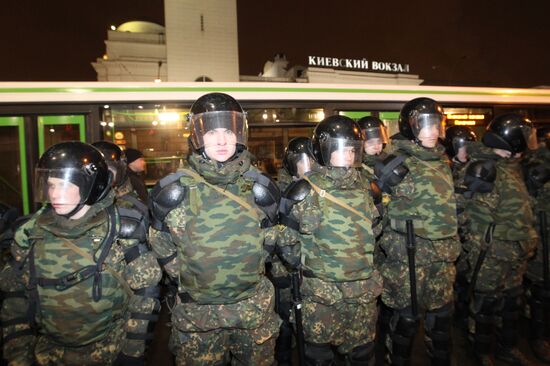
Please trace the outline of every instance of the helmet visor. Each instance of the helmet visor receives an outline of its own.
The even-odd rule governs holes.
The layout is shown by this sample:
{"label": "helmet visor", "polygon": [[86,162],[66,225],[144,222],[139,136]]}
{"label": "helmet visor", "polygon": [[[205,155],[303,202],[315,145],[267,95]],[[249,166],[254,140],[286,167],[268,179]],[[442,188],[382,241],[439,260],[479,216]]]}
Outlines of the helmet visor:
{"label": "helmet visor", "polygon": [[293,172],[297,178],[301,178],[304,174],[313,170],[316,163],[312,157],[305,153],[293,153],[288,155],[288,163],[292,166]]}
{"label": "helmet visor", "polygon": [[362,157],[363,141],[359,140],[350,140],[342,138],[332,138],[330,137],[325,140],[320,142],[320,147],[323,160],[326,166],[339,167],[360,167]]}
{"label": "helmet visor", "polygon": [[420,114],[414,113],[409,117],[409,122],[413,133],[415,137],[419,137],[422,129],[437,131],[439,138],[445,138],[445,123],[446,117],[442,114]]}
{"label": "helmet visor", "polygon": [[389,140],[387,130],[384,125],[379,127],[375,127],[364,129],[363,130],[365,140],[379,139],[380,143],[387,144]]}
{"label": "helmet visor", "polygon": [[49,169],[36,168],[35,172],[34,193],[35,201],[43,203],[48,202],[55,206],[75,206],[79,204],[85,203],[93,187],[96,174],[88,174],[82,170],[73,168]]}
{"label": "helmet visor", "polygon": [[123,182],[126,175],[127,166],[126,162],[121,160],[122,161],[106,161],[107,165],[109,169],[112,173],[114,178],[113,181],[113,186],[117,186]]}
{"label": "helmet visor", "polygon": [[[205,143],[205,135],[210,131],[214,131],[221,132],[226,131],[226,136],[231,138],[229,142],[235,141],[236,144],[247,146],[248,134],[248,129],[246,115],[243,113],[232,111],[216,111],[190,115],[191,131],[191,138],[193,145],[196,149],[204,148],[206,144],[215,144],[207,138]],[[234,136],[230,136],[231,132]]]}

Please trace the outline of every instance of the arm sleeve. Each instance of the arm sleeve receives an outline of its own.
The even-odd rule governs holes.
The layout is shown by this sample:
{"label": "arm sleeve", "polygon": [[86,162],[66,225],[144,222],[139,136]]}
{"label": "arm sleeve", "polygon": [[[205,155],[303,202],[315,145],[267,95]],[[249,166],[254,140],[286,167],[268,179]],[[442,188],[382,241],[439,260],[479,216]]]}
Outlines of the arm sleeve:
{"label": "arm sleeve", "polygon": [[[154,326],[157,320],[160,309],[160,290],[158,285],[162,276],[162,271],[153,252],[145,245],[147,249],[136,258],[127,264],[124,270],[124,278],[129,286],[133,293],[130,297],[127,313],[128,313],[125,329],[126,336],[123,342],[121,350],[123,355],[136,358],[143,357],[148,343],[152,339]],[[123,239],[121,244],[125,247],[134,247],[140,244],[134,239]]]}
{"label": "arm sleeve", "polygon": [[34,348],[36,340],[32,326],[32,315],[29,310],[30,304],[26,285],[29,279],[28,265],[22,266],[28,252],[29,243],[26,232],[27,224],[24,224],[15,234],[16,240],[11,245],[11,250],[14,260],[5,266],[0,273],[0,288],[2,299],[2,304],[0,313],[0,317],[2,322],[3,354],[9,365],[32,365],[34,362]]}

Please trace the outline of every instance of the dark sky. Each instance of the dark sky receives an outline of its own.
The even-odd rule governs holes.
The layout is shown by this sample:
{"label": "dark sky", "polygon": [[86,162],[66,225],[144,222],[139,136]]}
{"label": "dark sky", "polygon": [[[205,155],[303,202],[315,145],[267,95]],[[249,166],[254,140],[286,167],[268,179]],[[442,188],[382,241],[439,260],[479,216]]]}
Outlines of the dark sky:
{"label": "dark sky", "polygon": [[[411,72],[425,79],[425,84],[527,87],[550,84],[550,24],[547,19],[550,12],[550,2],[545,0],[516,1],[462,0],[391,1],[311,0],[238,0],[239,53],[241,74],[256,75],[262,70],[264,62],[279,52],[285,53],[291,64],[306,64],[308,55],[398,62],[410,64]],[[61,0],[38,1],[24,0],[4,0],[0,17],[3,51],[0,60],[0,81],[58,81],[95,80],[96,76],[90,63],[104,53],[107,29],[112,24],[118,25],[126,21],[139,19],[164,24],[163,0],[97,0],[93,2]]]}

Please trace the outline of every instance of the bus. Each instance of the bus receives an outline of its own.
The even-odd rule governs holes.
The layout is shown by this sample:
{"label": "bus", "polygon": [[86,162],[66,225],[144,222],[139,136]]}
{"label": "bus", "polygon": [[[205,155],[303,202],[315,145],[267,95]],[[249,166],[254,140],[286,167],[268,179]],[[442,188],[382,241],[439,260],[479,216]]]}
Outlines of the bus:
{"label": "bus", "polygon": [[124,148],[136,148],[143,152],[147,162],[146,184],[152,185],[159,179],[177,169],[189,153],[188,130],[186,115],[194,100],[208,92],[223,92],[231,95],[241,103],[246,112],[249,125],[249,149],[255,157],[255,165],[274,176],[280,167],[286,143],[294,137],[310,136],[316,124],[328,115],[343,114],[355,119],[368,115],[377,116],[383,120],[391,134],[397,132],[399,111],[404,103],[416,97],[431,97],[444,106],[448,126],[460,124],[472,127],[480,137],[491,119],[496,115],[513,112],[527,116],[537,125],[550,124],[550,90],[539,89],[487,88],[390,85],[282,83],[259,82],[221,83],[207,82],[203,83],[51,82],[10,82],[0,84],[0,202],[18,208],[26,215],[39,207],[33,202],[32,189],[33,169],[42,153],[50,146],[61,141],[78,140],[86,142],[109,140]]}

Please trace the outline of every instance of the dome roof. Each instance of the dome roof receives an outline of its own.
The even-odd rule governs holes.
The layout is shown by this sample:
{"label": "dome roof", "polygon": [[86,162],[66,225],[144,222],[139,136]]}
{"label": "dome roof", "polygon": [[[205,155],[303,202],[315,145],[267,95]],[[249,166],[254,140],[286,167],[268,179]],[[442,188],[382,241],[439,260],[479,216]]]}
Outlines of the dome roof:
{"label": "dome roof", "polygon": [[154,34],[165,33],[165,27],[155,23],[144,21],[130,21],[122,24],[118,26],[117,31],[121,32],[142,33],[149,33]]}

